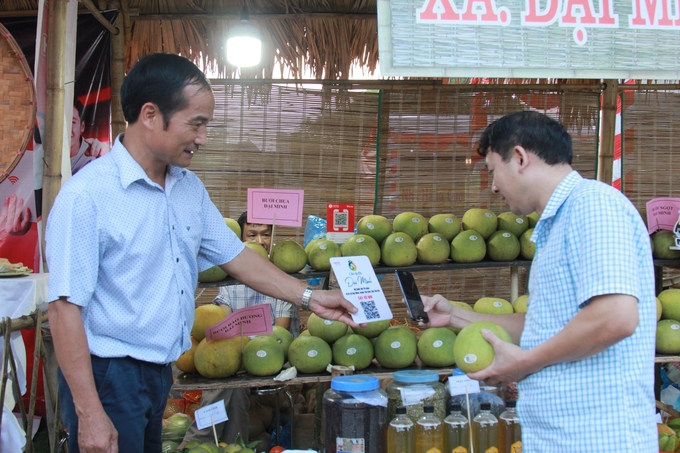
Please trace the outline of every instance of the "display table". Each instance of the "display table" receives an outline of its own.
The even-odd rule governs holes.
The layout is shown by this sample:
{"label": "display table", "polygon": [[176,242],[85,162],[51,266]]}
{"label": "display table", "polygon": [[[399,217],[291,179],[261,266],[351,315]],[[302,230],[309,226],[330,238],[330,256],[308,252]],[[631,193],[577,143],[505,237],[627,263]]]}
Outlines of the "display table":
{"label": "display table", "polygon": [[[48,273],[24,276],[0,278],[0,318],[8,318],[13,319],[30,314],[38,308],[46,311],[48,291]],[[13,392],[11,374],[6,387],[2,421],[0,429],[0,451],[20,451],[25,444],[25,434],[12,412],[16,402]],[[17,367],[19,386],[23,395],[26,391],[26,352],[21,333],[17,331],[12,333],[10,342]],[[4,344],[0,342],[0,353]]]}

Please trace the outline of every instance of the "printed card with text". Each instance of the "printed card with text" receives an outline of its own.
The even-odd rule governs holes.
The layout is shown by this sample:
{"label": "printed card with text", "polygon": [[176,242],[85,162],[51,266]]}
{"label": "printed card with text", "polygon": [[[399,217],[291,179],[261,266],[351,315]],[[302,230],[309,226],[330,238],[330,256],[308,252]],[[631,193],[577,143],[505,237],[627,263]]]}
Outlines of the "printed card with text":
{"label": "printed card with text", "polygon": [[252,306],[243,308],[235,311],[227,317],[218,323],[205,329],[206,339],[209,342],[215,340],[232,338],[238,336],[252,336],[269,334],[273,333],[272,323],[271,306],[268,304],[259,304]]}
{"label": "printed card with text", "polygon": [[392,313],[369,259],[365,256],[352,256],[350,257],[335,257],[330,260],[333,272],[343,293],[344,297],[360,310],[351,316],[356,323],[364,323],[388,319],[392,319]]}
{"label": "printed card with text", "polygon": [[210,427],[214,424],[217,424],[228,420],[224,400],[219,401],[196,410],[194,413],[197,427],[200,430]]}
{"label": "printed card with text", "polygon": [[247,203],[248,209],[247,222],[251,223],[297,227],[302,227],[302,217],[304,201],[304,190],[275,189],[261,188],[247,188]]}

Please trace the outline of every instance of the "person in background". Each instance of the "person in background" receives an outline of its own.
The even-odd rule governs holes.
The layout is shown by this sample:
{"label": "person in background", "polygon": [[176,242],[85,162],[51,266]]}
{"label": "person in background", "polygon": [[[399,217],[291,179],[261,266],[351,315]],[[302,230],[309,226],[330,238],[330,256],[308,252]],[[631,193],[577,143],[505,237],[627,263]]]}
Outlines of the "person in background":
{"label": "person in background", "polygon": [[[652,453],[659,450],[655,419],[654,370],[656,318],[653,260],[647,230],[637,210],[622,193],[603,183],[582,178],[572,167],[572,144],[570,135],[560,123],[541,113],[525,111],[502,117],[487,127],[481,138],[477,153],[484,157],[492,180],[492,191],[502,197],[513,213],[526,215],[535,211],[541,216],[530,239],[537,245],[529,279],[527,314],[487,315],[454,308],[443,296],[422,297],[431,325],[462,328],[474,321],[493,321],[504,327],[519,346],[502,341],[487,329],[482,331],[483,337],[494,347],[496,357],[488,367],[468,376],[489,384],[518,383],[519,398],[517,408],[522,428],[523,452],[599,451],[611,453],[625,451]],[[602,432],[618,440],[614,444],[601,443]]]}
{"label": "person in background", "polygon": [[[219,295],[215,297],[213,303],[221,307],[227,315],[238,309],[265,303],[270,305],[273,325],[277,325],[290,330],[294,338],[299,335],[299,319],[297,308],[290,303],[264,295],[244,285],[230,285],[219,287]],[[248,412],[250,405],[250,388],[232,389],[202,391],[201,408],[221,400],[224,402],[229,420],[215,425],[217,436],[221,442],[234,443],[239,434],[245,443],[249,443],[249,419]],[[243,212],[237,221],[241,229],[241,238],[243,242],[254,242],[260,244],[269,254],[271,245],[272,225],[247,223],[247,212]],[[211,428],[198,430],[195,420],[189,428],[180,447],[183,448],[186,443],[195,440],[206,442],[214,441],[214,436]]]}
{"label": "person in background", "polygon": [[73,108],[70,154],[72,175],[75,174],[87,164],[93,160],[109,152],[109,145],[100,141],[95,138],[85,138],[82,135],[85,130],[85,120],[83,119],[84,107],[80,100],[75,100]]}
{"label": "person in background", "polygon": [[121,104],[127,124],[125,133],[117,137],[111,152],[85,166],[62,187],[47,219],[45,242],[49,274],[48,311],[55,353],[59,366],[59,398],[62,418],[69,434],[68,449],[70,453],[136,453],[161,451],[162,417],[172,383],[171,363],[191,346],[190,334],[195,310],[194,295],[199,271],[219,264],[225,272],[256,290],[313,311],[323,318],[338,320],[356,326],[349,314],[357,310],[339,291],[315,291],[294,277],[286,274],[261,255],[245,247],[225,223],[199,178],[187,169],[194,154],[207,144],[206,128],[213,115],[215,103],[209,80],[190,60],[174,54],[154,53],[141,58],[128,73],[121,87]]}
{"label": "person in background", "polygon": [[14,194],[12,194],[4,200],[2,208],[0,211],[0,233],[4,233],[11,236],[21,236],[27,233],[31,226],[31,211],[28,206],[24,207],[24,199]]}

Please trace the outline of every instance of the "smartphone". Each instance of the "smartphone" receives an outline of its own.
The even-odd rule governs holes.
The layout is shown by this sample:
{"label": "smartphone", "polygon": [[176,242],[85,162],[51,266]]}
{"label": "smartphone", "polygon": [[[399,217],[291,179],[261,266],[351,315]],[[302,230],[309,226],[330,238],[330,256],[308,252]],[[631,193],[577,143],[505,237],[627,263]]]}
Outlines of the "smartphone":
{"label": "smartphone", "polygon": [[412,273],[404,270],[396,270],[395,272],[404,300],[406,301],[407,309],[412,320],[426,323],[430,322],[428,316],[424,309],[424,306],[413,276]]}

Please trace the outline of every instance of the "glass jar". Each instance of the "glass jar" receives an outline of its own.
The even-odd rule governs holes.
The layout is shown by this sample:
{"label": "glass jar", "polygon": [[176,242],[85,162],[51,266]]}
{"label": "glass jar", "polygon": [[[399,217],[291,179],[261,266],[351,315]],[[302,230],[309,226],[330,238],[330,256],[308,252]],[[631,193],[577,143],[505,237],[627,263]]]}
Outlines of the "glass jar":
{"label": "glass jar", "polygon": [[400,370],[393,373],[393,382],[387,386],[386,391],[388,398],[388,419],[390,420],[395,417],[397,407],[405,406],[409,417],[415,424],[424,413],[424,405],[431,404],[435,407],[434,415],[442,421],[446,416],[446,404],[448,393],[444,385],[440,382],[438,373],[430,370]]}
{"label": "glass jar", "polygon": [[350,451],[359,453],[380,452],[386,451],[386,429],[388,421],[387,414],[387,395],[380,387],[380,382],[376,377],[368,376],[355,376],[351,375],[336,377],[331,380],[331,388],[325,392],[323,397],[324,445],[325,453],[335,453],[343,451]]}

